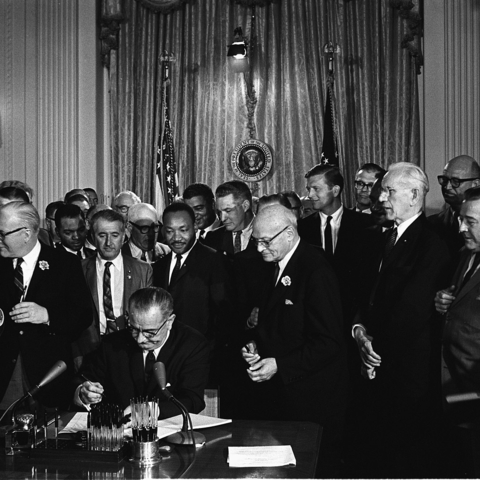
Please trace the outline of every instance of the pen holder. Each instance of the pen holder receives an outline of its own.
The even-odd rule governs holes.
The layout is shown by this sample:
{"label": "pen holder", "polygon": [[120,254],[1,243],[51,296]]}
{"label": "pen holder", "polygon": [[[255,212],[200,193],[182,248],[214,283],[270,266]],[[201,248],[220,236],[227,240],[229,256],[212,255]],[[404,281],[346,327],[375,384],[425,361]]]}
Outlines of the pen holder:
{"label": "pen holder", "polygon": [[130,461],[141,466],[148,466],[153,465],[158,463],[162,461],[159,451],[159,440],[148,442],[140,442],[134,441],[132,450],[133,456]]}

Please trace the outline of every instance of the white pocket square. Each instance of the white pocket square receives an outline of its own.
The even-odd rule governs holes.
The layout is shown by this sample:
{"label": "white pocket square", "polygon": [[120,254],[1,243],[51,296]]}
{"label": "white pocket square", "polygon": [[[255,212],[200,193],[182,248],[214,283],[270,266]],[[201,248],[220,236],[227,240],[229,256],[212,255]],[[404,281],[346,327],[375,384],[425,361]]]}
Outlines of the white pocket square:
{"label": "white pocket square", "polygon": [[285,301],[285,305],[293,305],[293,302],[291,300],[287,299]]}

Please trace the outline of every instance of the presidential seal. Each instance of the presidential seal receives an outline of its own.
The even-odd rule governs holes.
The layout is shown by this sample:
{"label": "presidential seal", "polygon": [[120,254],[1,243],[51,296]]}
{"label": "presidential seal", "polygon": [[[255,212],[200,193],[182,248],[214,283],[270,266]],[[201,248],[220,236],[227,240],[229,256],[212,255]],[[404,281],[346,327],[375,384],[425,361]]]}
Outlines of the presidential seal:
{"label": "presidential seal", "polygon": [[248,182],[260,181],[267,176],[271,169],[273,160],[270,148],[264,143],[255,139],[251,139],[243,141],[236,146],[231,156],[231,162],[234,173],[241,179]]}

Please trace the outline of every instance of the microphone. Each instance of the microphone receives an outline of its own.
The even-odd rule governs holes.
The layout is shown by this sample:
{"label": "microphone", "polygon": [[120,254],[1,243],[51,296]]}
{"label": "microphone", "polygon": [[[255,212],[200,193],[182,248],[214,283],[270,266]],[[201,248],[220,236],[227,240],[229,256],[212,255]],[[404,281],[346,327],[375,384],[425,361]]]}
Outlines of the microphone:
{"label": "microphone", "polygon": [[28,391],[24,396],[16,400],[8,407],[0,418],[0,423],[10,409],[12,409],[12,424],[15,424],[15,412],[17,404],[24,401],[29,397],[33,397],[41,388],[55,379],[63,373],[67,368],[67,364],[62,360],[60,360],[55,363],[39,383]]}
{"label": "microphone", "polygon": [[66,363],[62,360],[60,360],[55,363],[39,383],[28,391],[25,395],[21,400],[22,401],[28,398],[29,396],[32,397],[43,387],[55,379],[59,376],[66,371],[67,367]]}
{"label": "microphone", "polygon": [[206,439],[203,434],[194,431],[190,414],[184,405],[172,395],[166,387],[166,376],[165,365],[159,361],[154,363],[153,372],[154,376],[164,395],[168,400],[175,404],[182,414],[183,420],[183,424],[181,432],[170,435],[164,439],[168,441],[168,442],[179,445],[200,445],[205,443]]}

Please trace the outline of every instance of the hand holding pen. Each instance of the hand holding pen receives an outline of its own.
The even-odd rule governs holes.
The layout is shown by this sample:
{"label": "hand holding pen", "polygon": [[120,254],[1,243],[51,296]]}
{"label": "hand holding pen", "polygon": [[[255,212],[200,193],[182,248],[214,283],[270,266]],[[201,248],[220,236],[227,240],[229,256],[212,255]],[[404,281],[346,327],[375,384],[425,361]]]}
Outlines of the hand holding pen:
{"label": "hand holding pen", "polygon": [[101,402],[104,395],[104,389],[102,385],[98,382],[93,382],[87,378],[82,374],[81,377],[85,380],[80,389],[79,394],[81,401],[85,404],[93,404]]}

